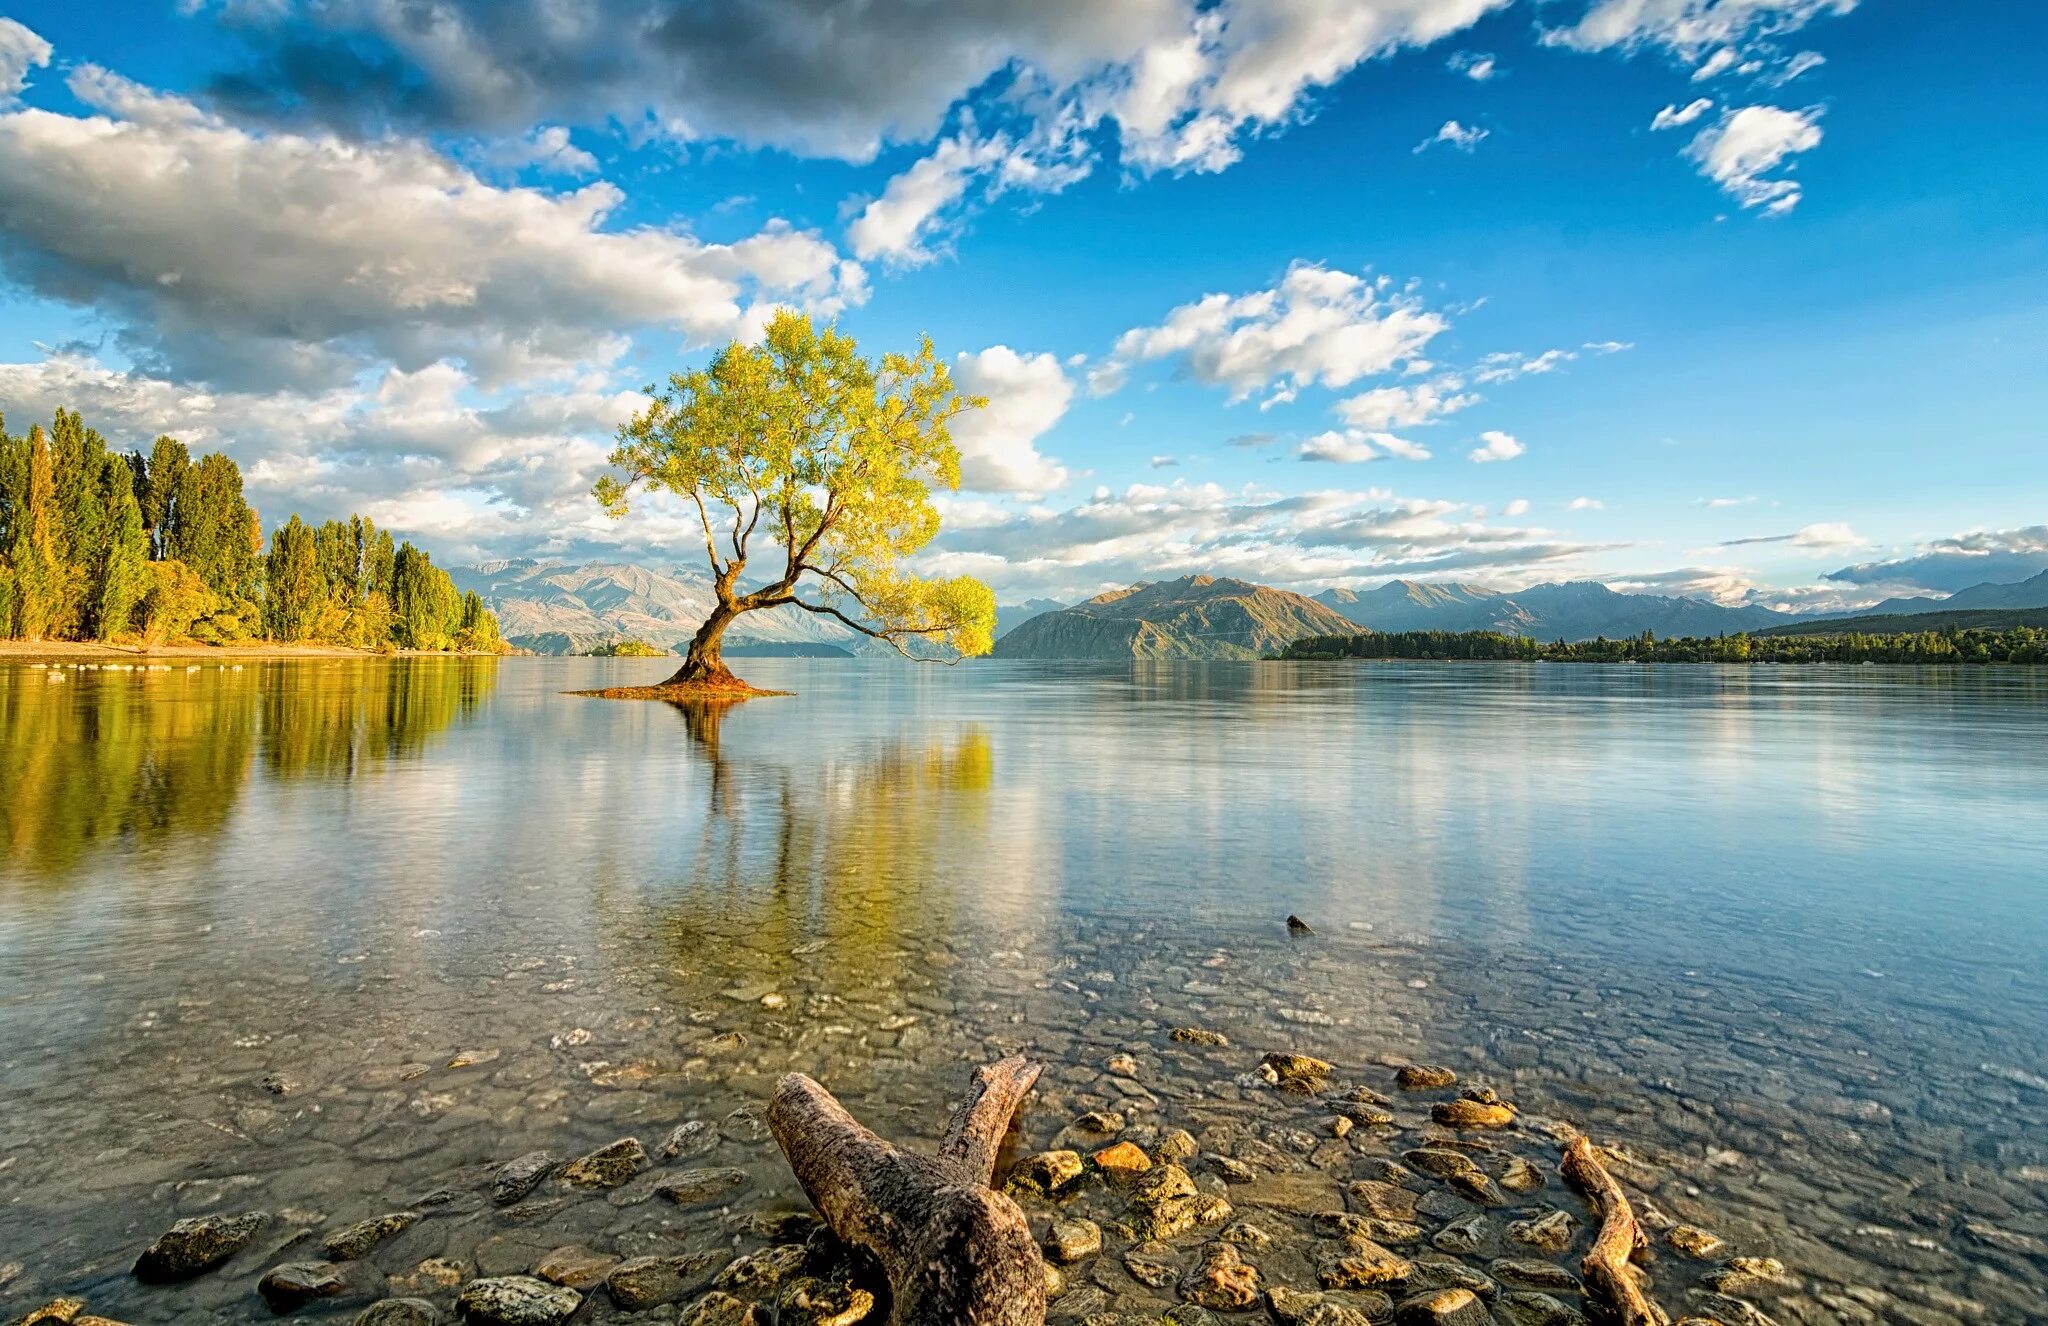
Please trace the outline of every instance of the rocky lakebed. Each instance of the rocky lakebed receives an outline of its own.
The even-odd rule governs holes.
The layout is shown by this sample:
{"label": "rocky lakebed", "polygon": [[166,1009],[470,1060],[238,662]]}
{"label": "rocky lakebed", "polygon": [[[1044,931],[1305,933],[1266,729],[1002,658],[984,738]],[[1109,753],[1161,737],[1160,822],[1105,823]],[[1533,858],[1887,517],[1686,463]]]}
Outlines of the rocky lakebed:
{"label": "rocky lakebed", "polygon": [[[812,1073],[883,1137],[929,1147],[974,1065],[1017,1051],[1046,1066],[996,1169],[1043,1245],[1054,1322],[1555,1326],[1610,1319],[1580,1269],[1600,1218],[1559,1172],[1560,1147],[1586,1129],[1650,1239],[1638,1263],[1670,1319],[1739,1326],[1893,1323],[1926,1326],[2041,1320],[2048,1251],[2040,1135],[2027,1127],[2036,1092],[2021,1070],[1970,1069],[1950,1093],[2012,1101],[2007,1137],[1976,1130],[1963,1146],[1838,1020],[1740,1032],[1734,1024],[1777,1018],[1703,982],[1599,984],[1566,977],[1555,962],[1498,957],[1480,969],[1438,945],[1359,934],[1187,950],[1098,922],[1056,939],[1034,930],[906,947],[674,935],[670,962],[611,970],[600,995],[579,959],[528,956],[486,976],[510,1028],[545,1020],[527,1042],[440,1043],[416,1012],[366,1019],[347,1036],[291,1035],[163,1056],[113,1144],[63,1100],[90,1101],[90,1084],[52,1075],[45,1144],[10,1151],[0,1321],[86,1325],[298,1320],[380,1326],[636,1321],[802,1326],[884,1320],[887,1291],[872,1269],[823,1231],[776,1150],[763,1109],[783,1071]],[[270,985],[270,1015],[312,1028],[331,997]],[[153,1016],[196,1033],[243,994],[229,988]]]}

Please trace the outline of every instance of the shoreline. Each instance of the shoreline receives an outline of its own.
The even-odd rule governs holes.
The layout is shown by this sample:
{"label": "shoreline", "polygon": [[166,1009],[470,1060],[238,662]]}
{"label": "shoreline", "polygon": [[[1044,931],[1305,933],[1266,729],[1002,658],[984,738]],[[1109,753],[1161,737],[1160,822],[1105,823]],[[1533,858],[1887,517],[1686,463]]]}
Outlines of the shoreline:
{"label": "shoreline", "polygon": [[509,655],[469,651],[433,651],[413,650],[375,651],[330,644],[298,644],[256,641],[218,645],[191,643],[152,646],[112,644],[101,642],[0,640],[0,660],[17,662],[119,659],[132,660],[182,660],[205,659],[241,662],[325,658],[391,659],[396,658],[497,658]]}

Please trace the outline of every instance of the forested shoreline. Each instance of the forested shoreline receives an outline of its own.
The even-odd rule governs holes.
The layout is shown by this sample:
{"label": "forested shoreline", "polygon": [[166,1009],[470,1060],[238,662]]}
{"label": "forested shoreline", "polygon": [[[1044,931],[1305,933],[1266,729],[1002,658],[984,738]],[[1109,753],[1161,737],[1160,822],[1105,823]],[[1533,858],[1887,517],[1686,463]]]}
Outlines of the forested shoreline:
{"label": "forested shoreline", "polygon": [[151,646],[189,641],[217,646],[251,641],[334,645],[366,650],[503,651],[495,617],[474,593],[463,594],[426,553],[358,515],[310,526],[295,514],[274,529],[266,549],[260,517],[244,496],[241,470],[218,451],[194,458],[184,443],[165,435],[147,453],[117,451],[75,411],[59,409],[51,426],[10,436],[0,418],[0,638],[28,641],[90,641]]}
{"label": "forested shoreline", "polygon": [[1942,665],[1985,664],[2048,665],[2048,629],[2021,626],[2004,630],[1960,629],[1882,634],[1848,632],[1838,635],[1681,637],[1660,639],[1649,633],[1630,638],[1545,642],[1498,632],[1396,632],[1310,637],[1295,641],[1271,658],[1293,661],[1375,659],[1761,664],[1870,663]]}

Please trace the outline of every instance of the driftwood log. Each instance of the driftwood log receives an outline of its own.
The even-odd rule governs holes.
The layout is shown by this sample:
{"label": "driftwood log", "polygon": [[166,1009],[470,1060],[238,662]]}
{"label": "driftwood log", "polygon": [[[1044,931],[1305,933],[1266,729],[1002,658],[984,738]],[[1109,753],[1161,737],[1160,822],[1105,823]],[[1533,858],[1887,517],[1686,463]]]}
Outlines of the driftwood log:
{"label": "driftwood log", "polygon": [[1669,1326],[1669,1317],[1649,1298],[1630,1259],[1648,1244],[1623,1190],[1602,1165],[1589,1138],[1582,1134],[1566,1146],[1560,1169],[1565,1178],[1584,1193],[1600,1215],[1600,1225],[1591,1249],[1580,1266],[1588,1282],[1599,1292],[1623,1326]]}
{"label": "driftwood log", "polygon": [[955,1110],[936,1157],[899,1149],[863,1127],[820,1084],[800,1073],[781,1078],[767,1111],[770,1128],[798,1181],[835,1236],[876,1256],[891,1289],[891,1326],[1042,1326],[1046,1311],[1044,1262],[1023,1213],[1009,1198],[989,1187],[1000,1147],[1015,1111],[1040,1074],[1040,1066],[1015,1056],[975,1070],[970,1092]]}

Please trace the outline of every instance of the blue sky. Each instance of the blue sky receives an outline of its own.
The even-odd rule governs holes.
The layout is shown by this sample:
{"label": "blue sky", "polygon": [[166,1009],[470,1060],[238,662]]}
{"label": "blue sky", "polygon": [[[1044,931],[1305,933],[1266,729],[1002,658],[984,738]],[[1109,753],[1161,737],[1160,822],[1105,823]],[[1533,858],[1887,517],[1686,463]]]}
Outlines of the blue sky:
{"label": "blue sky", "polygon": [[1788,605],[1837,605],[2048,568],[2048,78],[2038,68],[2048,9],[2030,4],[1815,0],[1172,0],[916,3],[461,0],[190,0],[186,3],[0,4],[1,402],[14,429],[67,403],[125,443],[168,431],[237,456],[267,519],[364,510],[455,560],[521,555],[682,560],[692,541],[677,511],[606,523],[586,494],[637,387],[791,303],[837,319],[873,349],[929,335],[991,407],[960,430],[969,479],[927,564],[987,577],[1006,601],[1205,570],[1307,589],[1408,575],[1510,586],[1566,577]]}

